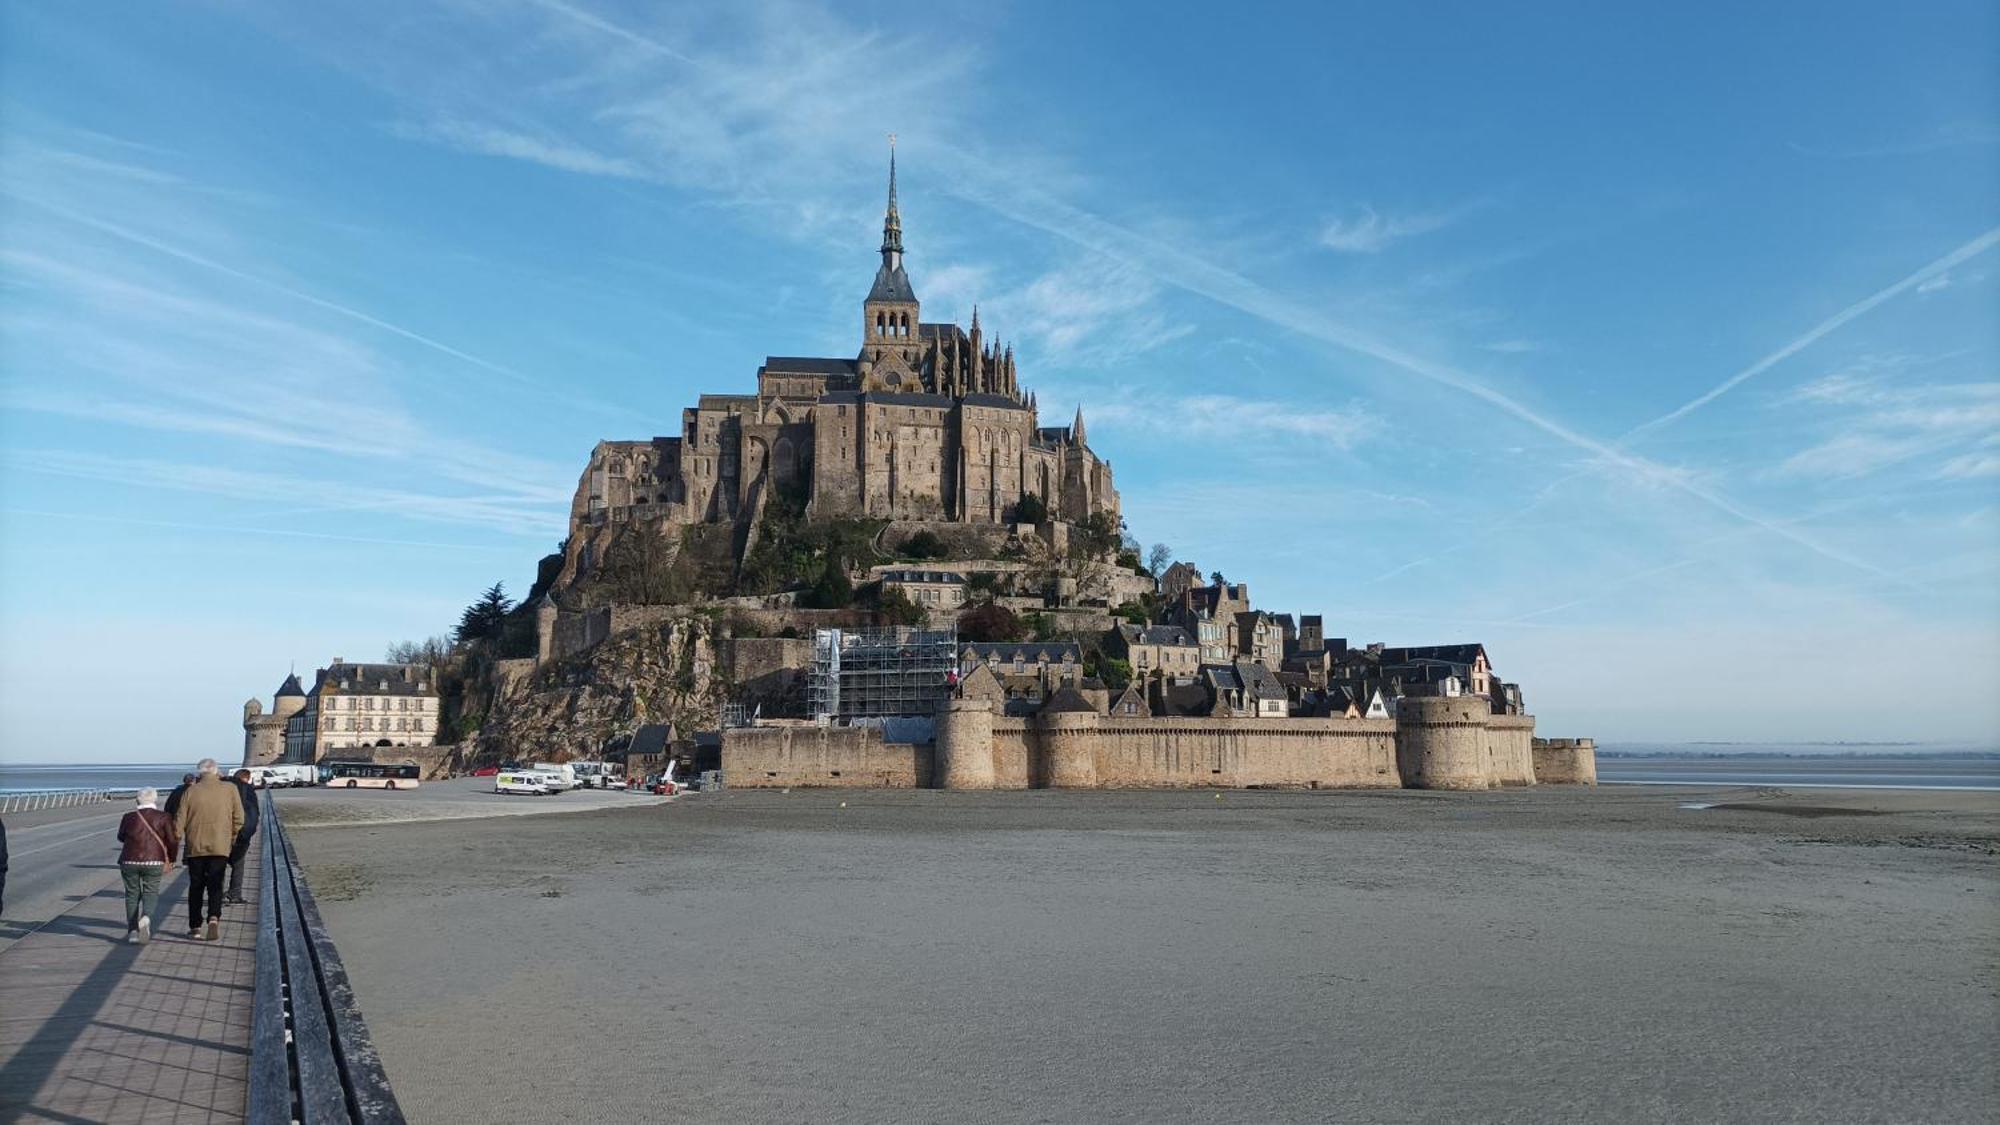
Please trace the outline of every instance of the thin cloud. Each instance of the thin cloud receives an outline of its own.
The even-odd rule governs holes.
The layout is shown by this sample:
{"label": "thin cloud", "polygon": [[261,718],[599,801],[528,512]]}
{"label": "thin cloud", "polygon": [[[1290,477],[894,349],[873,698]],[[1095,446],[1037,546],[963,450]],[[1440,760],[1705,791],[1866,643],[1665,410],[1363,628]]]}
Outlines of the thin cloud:
{"label": "thin cloud", "polygon": [[639,180],[655,178],[637,162],[620,157],[608,156],[568,141],[533,136],[492,126],[443,118],[421,125],[404,124],[396,127],[397,134],[410,139],[434,140],[463,152],[525,161],[572,173]]}
{"label": "thin cloud", "polygon": [[348,482],[242,470],[145,458],[125,458],[63,450],[25,450],[8,452],[4,461],[14,470],[115,484],[122,487],[143,486],[290,506],[303,497],[340,495],[339,510],[372,511],[426,521],[455,523],[539,539],[548,536],[551,513],[547,506],[523,505],[514,497],[453,496],[365,486]]}
{"label": "thin cloud", "polygon": [[1937,478],[1947,480],[1972,480],[2000,477],[2000,454],[1979,452],[1961,455],[1950,460],[1935,474]]}
{"label": "thin cloud", "polygon": [[1455,367],[1424,358],[1373,337],[1315,308],[1299,303],[1185,249],[1144,236],[1027,186],[1014,183],[1006,194],[993,192],[984,177],[961,177],[956,188],[962,195],[1022,224],[1054,234],[1094,252],[1130,263],[1154,278],[1316,340],[1383,362],[1485,403],[1644,482],[1667,486],[1741,521],[1752,524],[1826,558],[1873,574],[1894,577],[1875,565],[1750,510],[1693,478],[1688,472],[1664,466],[1587,435],[1550,418]]}
{"label": "thin cloud", "polygon": [[1327,248],[1342,253],[1376,254],[1397,242],[1444,228],[1461,218],[1465,209],[1439,213],[1386,216],[1364,205],[1356,216],[1331,220],[1321,231],[1320,243]]}
{"label": "thin cloud", "polygon": [[[1236,442],[1246,433],[1295,438],[1346,449],[1383,431],[1383,421],[1359,406],[1334,411],[1312,404],[1253,399],[1221,394],[1198,394],[1173,397],[1158,397],[1142,407],[1123,402],[1085,407],[1086,425],[1109,424],[1184,438]],[[1066,401],[1050,395],[1049,402]]]}

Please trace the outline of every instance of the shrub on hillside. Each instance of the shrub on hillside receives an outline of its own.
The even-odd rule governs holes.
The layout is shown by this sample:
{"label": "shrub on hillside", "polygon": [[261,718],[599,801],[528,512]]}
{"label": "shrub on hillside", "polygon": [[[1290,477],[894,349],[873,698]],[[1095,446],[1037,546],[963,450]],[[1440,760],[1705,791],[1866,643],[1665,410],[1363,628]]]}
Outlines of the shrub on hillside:
{"label": "shrub on hillside", "polygon": [[965,610],[958,619],[958,631],[962,639],[982,643],[1004,643],[1018,641],[1025,635],[1026,629],[1020,619],[1006,607],[988,602]]}
{"label": "shrub on hillside", "polygon": [[921,530],[907,538],[902,545],[902,554],[913,559],[941,559],[947,557],[949,552],[946,544],[938,535],[928,530]]}

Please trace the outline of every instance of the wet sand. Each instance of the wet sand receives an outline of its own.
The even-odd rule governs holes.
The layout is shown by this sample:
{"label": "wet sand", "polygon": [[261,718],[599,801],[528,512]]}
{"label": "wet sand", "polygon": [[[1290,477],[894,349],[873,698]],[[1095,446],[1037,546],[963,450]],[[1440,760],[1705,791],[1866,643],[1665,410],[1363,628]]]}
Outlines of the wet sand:
{"label": "wet sand", "polygon": [[1961,793],[1612,787],[1490,793],[735,791],[624,811],[298,831],[294,834],[403,1106],[413,1121],[1546,1121],[1980,1121],[2000,1102],[2000,796]]}

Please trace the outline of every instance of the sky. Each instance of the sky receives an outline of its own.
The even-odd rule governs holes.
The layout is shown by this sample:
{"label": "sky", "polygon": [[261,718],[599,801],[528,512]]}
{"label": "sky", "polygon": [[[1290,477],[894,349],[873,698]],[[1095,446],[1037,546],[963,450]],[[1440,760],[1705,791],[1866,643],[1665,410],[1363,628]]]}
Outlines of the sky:
{"label": "sky", "polygon": [[1909,740],[2000,745],[2000,10],[1989,4],[1506,5],[936,3],[662,5],[591,0],[9,5],[0,10],[0,760],[132,761],[238,753],[242,701],[334,659],[380,659],[388,643],[440,633],[493,581],[519,595],[564,533],[568,501],[594,442],[672,433],[698,392],[747,393],[764,355],[854,355],[879,240],[889,133],[896,136],[907,263],[927,320],[970,318],[1007,341],[1051,422],[1082,407],[1093,447],[1113,464],[1130,531],[1358,644],[1481,642],[1550,734],[1630,740]]}

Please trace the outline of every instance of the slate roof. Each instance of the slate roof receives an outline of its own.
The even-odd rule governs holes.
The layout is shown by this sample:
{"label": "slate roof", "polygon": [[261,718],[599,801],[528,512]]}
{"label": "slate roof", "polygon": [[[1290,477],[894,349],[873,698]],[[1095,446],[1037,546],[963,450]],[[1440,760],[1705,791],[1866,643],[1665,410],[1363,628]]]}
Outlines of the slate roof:
{"label": "slate roof", "polygon": [[1041,710],[1045,712],[1078,713],[1095,713],[1096,708],[1075,689],[1065,686],[1051,694]]}
{"label": "slate roof", "polygon": [[1207,689],[1200,683],[1191,682],[1180,684],[1167,684],[1161,688],[1162,706],[1157,712],[1162,715],[1199,716],[1210,714],[1212,708],[1212,701]]}
{"label": "slate roof", "polygon": [[305,693],[298,677],[294,674],[289,674],[275,693],[275,698],[296,697],[303,697]]}
{"label": "slate roof", "polygon": [[857,371],[857,362],[851,359],[815,357],[792,357],[768,356],[763,365],[763,370],[782,373],[833,374],[851,375]]}
{"label": "slate roof", "polygon": [[1189,647],[1197,646],[1197,640],[1185,628],[1175,625],[1151,625],[1142,627],[1128,623],[1120,626],[1120,632],[1125,636],[1127,643]]}
{"label": "slate roof", "polygon": [[962,401],[967,405],[1022,410],[1027,409],[1024,405],[1006,396],[981,392],[965,395]]}
{"label": "slate roof", "polygon": [[1214,664],[1201,666],[1202,677],[1217,691],[1242,690],[1252,698],[1281,699],[1287,697],[1284,688],[1267,668],[1254,662],[1238,661],[1228,665]]}
{"label": "slate roof", "polygon": [[671,738],[671,725],[662,723],[640,725],[627,748],[628,755],[658,755],[664,753]]}
{"label": "slate roof", "polygon": [[960,645],[959,654],[962,659],[969,655],[981,661],[996,659],[1001,663],[1012,663],[1018,654],[1026,663],[1037,663],[1045,660],[1050,663],[1062,663],[1066,658],[1073,663],[1081,663],[1081,646],[1075,641],[1048,641],[1043,642],[994,643],[990,642],[965,642]]}
{"label": "slate roof", "polygon": [[939,570],[902,569],[884,572],[879,579],[884,582],[909,583],[951,584],[962,585],[966,582],[963,575],[955,572]]}
{"label": "slate roof", "polygon": [[916,303],[916,297],[906,272],[900,266],[892,268],[885,262],[878,270],[866,300],[872,302]]}
{"label": "slate roof", "polygon": [[317,671],[313,694],[334,691],[356,694],[396,696],[435,696],[437,692],[428,668],[421,665],[339,663]]}
{"label": "slate roof", "polygon": [[1470,667],[1464,664],[1438,660],[1421,660],[1394,664],[1383,664],[1380,675],[1407,683],[1439,683],[1448,677],[1458,677],[1462,682],[1470,679]]}
{"label": "slate roof", "polygon": [[919,324],[919,335],[923,337],[937,337],[942,336],[950,339],[969,342],[969,338],[960,326],[952,322],[925,322]]}
{"label": "slate roof", "polygon": [[1476,662],[1477,657],[1484,654],[1483,644],[1471,643],[1433,646],[1386,647],[1382,650],[1381,659],[1384,664],[1401,664],[1424,660],[1440,660],[1469,666]]}

